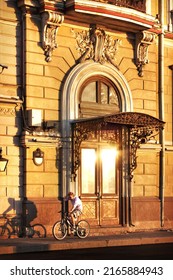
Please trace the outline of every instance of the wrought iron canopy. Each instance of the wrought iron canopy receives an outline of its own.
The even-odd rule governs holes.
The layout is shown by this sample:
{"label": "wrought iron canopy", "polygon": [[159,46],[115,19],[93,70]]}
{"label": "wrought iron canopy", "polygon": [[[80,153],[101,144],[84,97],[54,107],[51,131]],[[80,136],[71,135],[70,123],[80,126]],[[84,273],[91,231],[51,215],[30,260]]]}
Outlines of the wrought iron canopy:
{"label": "wrought iron canopy", "polygon": [[147,114],[135,112],[123,112],[110,115],[100,116],[95,118],[81,119],[76,120],[72,121],[72,149],[73,153],[72,164],[72,173],[75,179],[76,177],[77,171],[80,165],[80,146],[83,141],[90,140],[100,135],[102,139],[106,140],[109,142],[115,143],[120,146],[120,141],[123,141],[123,137],[119,137],[122,133],[122,128],[125,128],[128,134],[129,158],[130,165],[129,170],[130,181],[133,177],[133,170],[137,167],[136,154],[137,150],[140,146],[141,143],[145,143],[157,135],[161,129],[164,129],[164,122],[154,117]]}
{"label": "wrought iron canopy", "polygon": [[92,118],[83,119],[79,119],[72,121],[72,124],[77,127],[79,126],[82,127],[86,126],[89,123],[91,125],[93,124],[100,125],[112,123],[116,125],[119,124],[131,127],[147,127],[162,128],[163,130],[164,126],[165,122],[164,122],[160,120],[159,119],[147,114],[135,112],[120,112],[122,113],[118,113],[109,115],[100,116]]}

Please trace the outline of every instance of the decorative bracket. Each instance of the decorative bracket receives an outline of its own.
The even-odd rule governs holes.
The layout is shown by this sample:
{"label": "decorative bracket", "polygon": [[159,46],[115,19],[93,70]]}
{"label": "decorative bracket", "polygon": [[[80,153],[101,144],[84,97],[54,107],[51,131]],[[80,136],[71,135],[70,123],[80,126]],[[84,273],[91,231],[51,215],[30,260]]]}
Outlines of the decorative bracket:
{"label": "decorative bracket", "polygon": [[143,75],[143,67],[144,65],[149,63],[148,56],[148,49],[149,45],[150,45],[155,42],[155,34],[147,31],[143,31],[139,33],[137,33],[136,38],[136,64],[138,72],[138,74],[141,78]]}
{"label": "decorative bracket", "polygon": [[52,59],[52,53],[54,49],[58,47],[58,45],[56,41],[56,37],[57,35],[58,29],[63,22],[64,20],[64,16],[55,12],[49,11],[45,11],[41,14],[42,18],[42,46],[45,52],[45,56],[46,56],[45,60],[49,63]]}
{"label": "decorative bracket", "polygon": [[[130,181],[132,181],[133,177],[133,172],[137,167],[137,151],[141,144],[146,144],[150,139],[154,139],[156,138],[154,137],[158,135],[160,131],[159,128],[155,127],[150,127],[138,127],[130,128],[130,162],[129,171]],[[154,133],[155,131],[155,135]]]}

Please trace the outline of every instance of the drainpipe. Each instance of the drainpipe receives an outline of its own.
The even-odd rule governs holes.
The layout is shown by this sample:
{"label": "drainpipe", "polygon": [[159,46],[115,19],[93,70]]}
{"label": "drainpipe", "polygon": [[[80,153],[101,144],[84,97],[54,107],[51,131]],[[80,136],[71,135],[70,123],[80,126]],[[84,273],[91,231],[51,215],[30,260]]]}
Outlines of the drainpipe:
{"label": "drainpipe", "polygon": [[[158,70],[158,89],[159,109],[159,116],[160,120],[164,121],[164,0],[159,0],[159,12],[161,28],[161,32],[158,37],[159,50],[158,65],[159,69]],[[161,227],[165,226],[164,225],[164,200],[165,170],[165,137],[164,130],[162,130],[160,134],[160,142],[161,146],[160,157],[160,192],[161,212]]]}
{"label": "drainpipe", "polygon": [[[21,24],[21,58],[20,56],[21,60],[21,91],[23,103],[22,110],[22,119],[23,117],[22,124],[22,132],[23,130],[23,125],[25,118],[24,113],[25,115],[25,111],[24,111],[26,107],[25,97],[26,83],[25,72],[26,74],[25,63],[25,41],[26,19],[26,13],[25,8],[22,8],[21,11],[21,20],[20,18]],[[22,190],[23,188],[22,201],[22,225],[26,225],[26,148],[22,146],[21,149],[21,153],[23,153],[22,159],[23,163],[22,162],[23,168],[23,183]]]}

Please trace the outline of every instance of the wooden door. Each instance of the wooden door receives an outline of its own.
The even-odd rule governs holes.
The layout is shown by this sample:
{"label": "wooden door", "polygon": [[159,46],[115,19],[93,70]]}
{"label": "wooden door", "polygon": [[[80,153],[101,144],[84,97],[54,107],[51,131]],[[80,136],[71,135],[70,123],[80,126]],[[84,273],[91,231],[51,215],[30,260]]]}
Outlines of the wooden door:
{"label": "wooden door", "polygon": [[110,147],[109,145],[97,144],[99,143],[86,146],[81,146],[81,164],[79,180],[79,191],[81,198],[83,202],[85,218],[89,219],[91,224],[100,225],[114,225],[119,223],[119,197],[118,162],[117,151],[115,147]]}

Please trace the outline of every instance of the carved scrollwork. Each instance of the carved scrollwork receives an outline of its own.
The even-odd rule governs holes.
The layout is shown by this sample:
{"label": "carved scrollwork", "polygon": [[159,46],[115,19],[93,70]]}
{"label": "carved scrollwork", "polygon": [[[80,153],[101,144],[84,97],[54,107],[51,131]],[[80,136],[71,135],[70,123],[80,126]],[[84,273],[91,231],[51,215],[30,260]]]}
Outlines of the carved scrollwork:
{"label": "carved scrollwork", "polygon": [[46,11],[41,14],[42,18],[42,46],[45,52],[46,60],[48,62],[52,61],[51,60],[53,50],[58,47],[56,40],[56,38],[59,26],[63,23],[64,17],[64,16],[55,12]]}
{"label": "carved scrollwork", "polygon": [[72,30],[75,36],[77,44],[77,49],[79,52],[81,56],[79,60],[79,62],[83,62],[87,60],[91,59],[102,64],[106,62],[107,61],[114,65],[114,66],[118,68],[114,61],[117,50],[120,43],[119,39],[114,40],[111,36],[106,34],[104,30],[96,27],[95,25],[91,25],[90,31],[75,32]]}
{"label": "carved scrollwork", "polygon": [[0,107],[0,115],[13,116],[15,115],[15,108]]}
{"label": "carved scrollwork", "polygon": [[152,136],[155,130],[156,132],[156,136],[159,132],[159,128],[150,127],[150,126],[148,127],[141,127],[131,128],[130,131],[130,169],[130,182],[133,178],[133,172],[137,167],[137,149],[141,146],[139,145],[144,144],[148,142]]}
{"label": "carved scrollwork", "polygon": [[138,72],[138,74],[141,78],[143,75],[143,67],[144,65],[149,63],[148,54],[148,47],[155,42],[155,34],[147,31],[145,31],[138,33],[136,36],[136,64]]}
{"label": "carved scrollwork", "polygon": [[118,6],[123,7],[131,8],[134,9],[138,10],[142,12],[146,12],[146,0],[97,0],[97,1],[105,3],[107,3]]}

